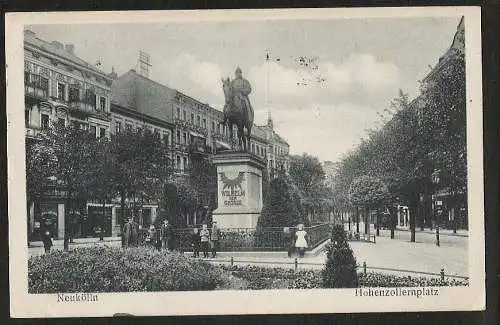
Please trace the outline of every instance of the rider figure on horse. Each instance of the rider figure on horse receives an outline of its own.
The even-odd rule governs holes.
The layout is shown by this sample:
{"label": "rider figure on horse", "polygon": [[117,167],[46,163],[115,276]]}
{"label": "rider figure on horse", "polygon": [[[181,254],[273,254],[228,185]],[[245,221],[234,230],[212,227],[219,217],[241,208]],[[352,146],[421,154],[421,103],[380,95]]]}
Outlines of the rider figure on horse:
{"label": "rider figure on horse", "polygon": [[231,82],[231,86],[234,92],[234,100],[240,100],[242,103],[242,107],[245,107],[248,114],[247,118],[251,117],[253,121],[253,109],[250,103],[248,96],[252,92],[251,86],[248,80],[244,79],[242,76],[242,70],[237,66],[235,73],[235,78]]}

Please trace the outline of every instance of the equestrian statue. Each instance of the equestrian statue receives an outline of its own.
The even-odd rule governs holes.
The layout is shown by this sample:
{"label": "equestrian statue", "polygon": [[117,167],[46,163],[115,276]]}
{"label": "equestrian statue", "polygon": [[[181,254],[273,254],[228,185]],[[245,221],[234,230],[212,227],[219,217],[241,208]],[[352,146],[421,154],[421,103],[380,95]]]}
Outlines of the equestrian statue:
{"label": "equestrian statue", "polygon": [[249,81],[243,78],[241,69],[238,66],[235,72],[235,77],[231,82],[229,78],[222,79],[223,88],[225,99],[225,104],[223,109],[224,117],[223,124],[229,128],[231,139],[233,139],[233,125],[237,125],[237,135],[240,148],[244,151],[248,151],[250,146],[251,129],[252,129],[254,118],[254,112],[248,97],[252,90]]}

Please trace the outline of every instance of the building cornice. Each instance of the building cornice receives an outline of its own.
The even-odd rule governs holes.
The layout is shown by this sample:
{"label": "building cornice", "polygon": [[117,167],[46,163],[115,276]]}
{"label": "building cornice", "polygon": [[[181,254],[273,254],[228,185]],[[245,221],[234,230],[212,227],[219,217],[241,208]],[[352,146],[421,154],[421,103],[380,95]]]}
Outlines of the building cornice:
{"label": "building cornice", "polygon": [[78,69],[83,70],[94,75],[98,75],[99,77],[103,78],[111,84],[113,79],[103,72],[98,71],[92,69],[77,62],[63,57],[55,53],[53,53],[45,49],[25,41],[24,44],[24,48],[31,51],[35,50],[42,53],[50,59],[55,59],[65,64],[73,66]]}
{"label": "building cornice", "polygon": [[25,60],[29,62],[40,66],[50,70],[75,79],[83,83],[86,83],[92,85],[92,86],[101,88],[107,91],[111,91],[111,86],[101,82],[101,83],[96,81],[96,80],[87,79],[83,77],[80,75],[75,74],[69,71],[64,70],[60,68],[46,63],[35,58],[25,58]]}
{"label": "building cornice", "polygon": [[159,126],[169,128],[173,130],[175,126],[173,123],[153,117],[137,111],[133,109],[124,107],[112,102],[111,103],[111,112],[126,116]]}

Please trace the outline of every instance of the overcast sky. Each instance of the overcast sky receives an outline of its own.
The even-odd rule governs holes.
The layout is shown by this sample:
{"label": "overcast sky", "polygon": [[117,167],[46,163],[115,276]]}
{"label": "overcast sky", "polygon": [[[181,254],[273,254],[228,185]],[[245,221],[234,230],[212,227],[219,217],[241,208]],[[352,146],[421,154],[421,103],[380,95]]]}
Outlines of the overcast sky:
{"label": "overcast sky", "polygon": [[[265,124],[270,107],[276,130],[290,143],[291,153],[299,154],[306,152],[325,160],[337,161],[359,141],[369,127],[373,127],[380,119],[376,114],[387,108],[400,88],[414,97],[418,90],[418,82],[430,69],[450,46],[460,18],[347,19],[308,21],[291,21],[149,24],[65,25],[45,25],[29,26],[42,40],[75,44],[75,54],[92,64],[100,59],[104,72],[110,72],[113,66],[119,75],[137,67],[138,51],[142,50],[150,54],[152,66],[150,78],[220,109],[223,102],[220,77],[233,75],[238,64],[243,71],[243,76],[250,81],[253,91],[250,97],[256,113],[255,124]],[[297,60],[302,56],[313,62],[306,67]],[[266,51],[269,51],[270,59],[266,64]]]}

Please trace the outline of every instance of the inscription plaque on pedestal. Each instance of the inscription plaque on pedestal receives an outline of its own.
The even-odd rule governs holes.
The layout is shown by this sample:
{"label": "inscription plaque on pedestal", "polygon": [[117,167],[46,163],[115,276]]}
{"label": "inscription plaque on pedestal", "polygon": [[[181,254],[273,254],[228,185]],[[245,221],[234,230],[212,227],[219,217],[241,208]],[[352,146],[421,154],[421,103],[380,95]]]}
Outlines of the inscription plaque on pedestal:
{"label": "inscription plaque on pedestal", "polygon": [[227,152],[215,155],[212,162],[216,165],[218,178],[218,207],[213,213],[213,220],[217,222],[220,228],[255,228],[262,209],[262,173],[265,167],[265,162],[260,158],[250,153],[242,152]]}

